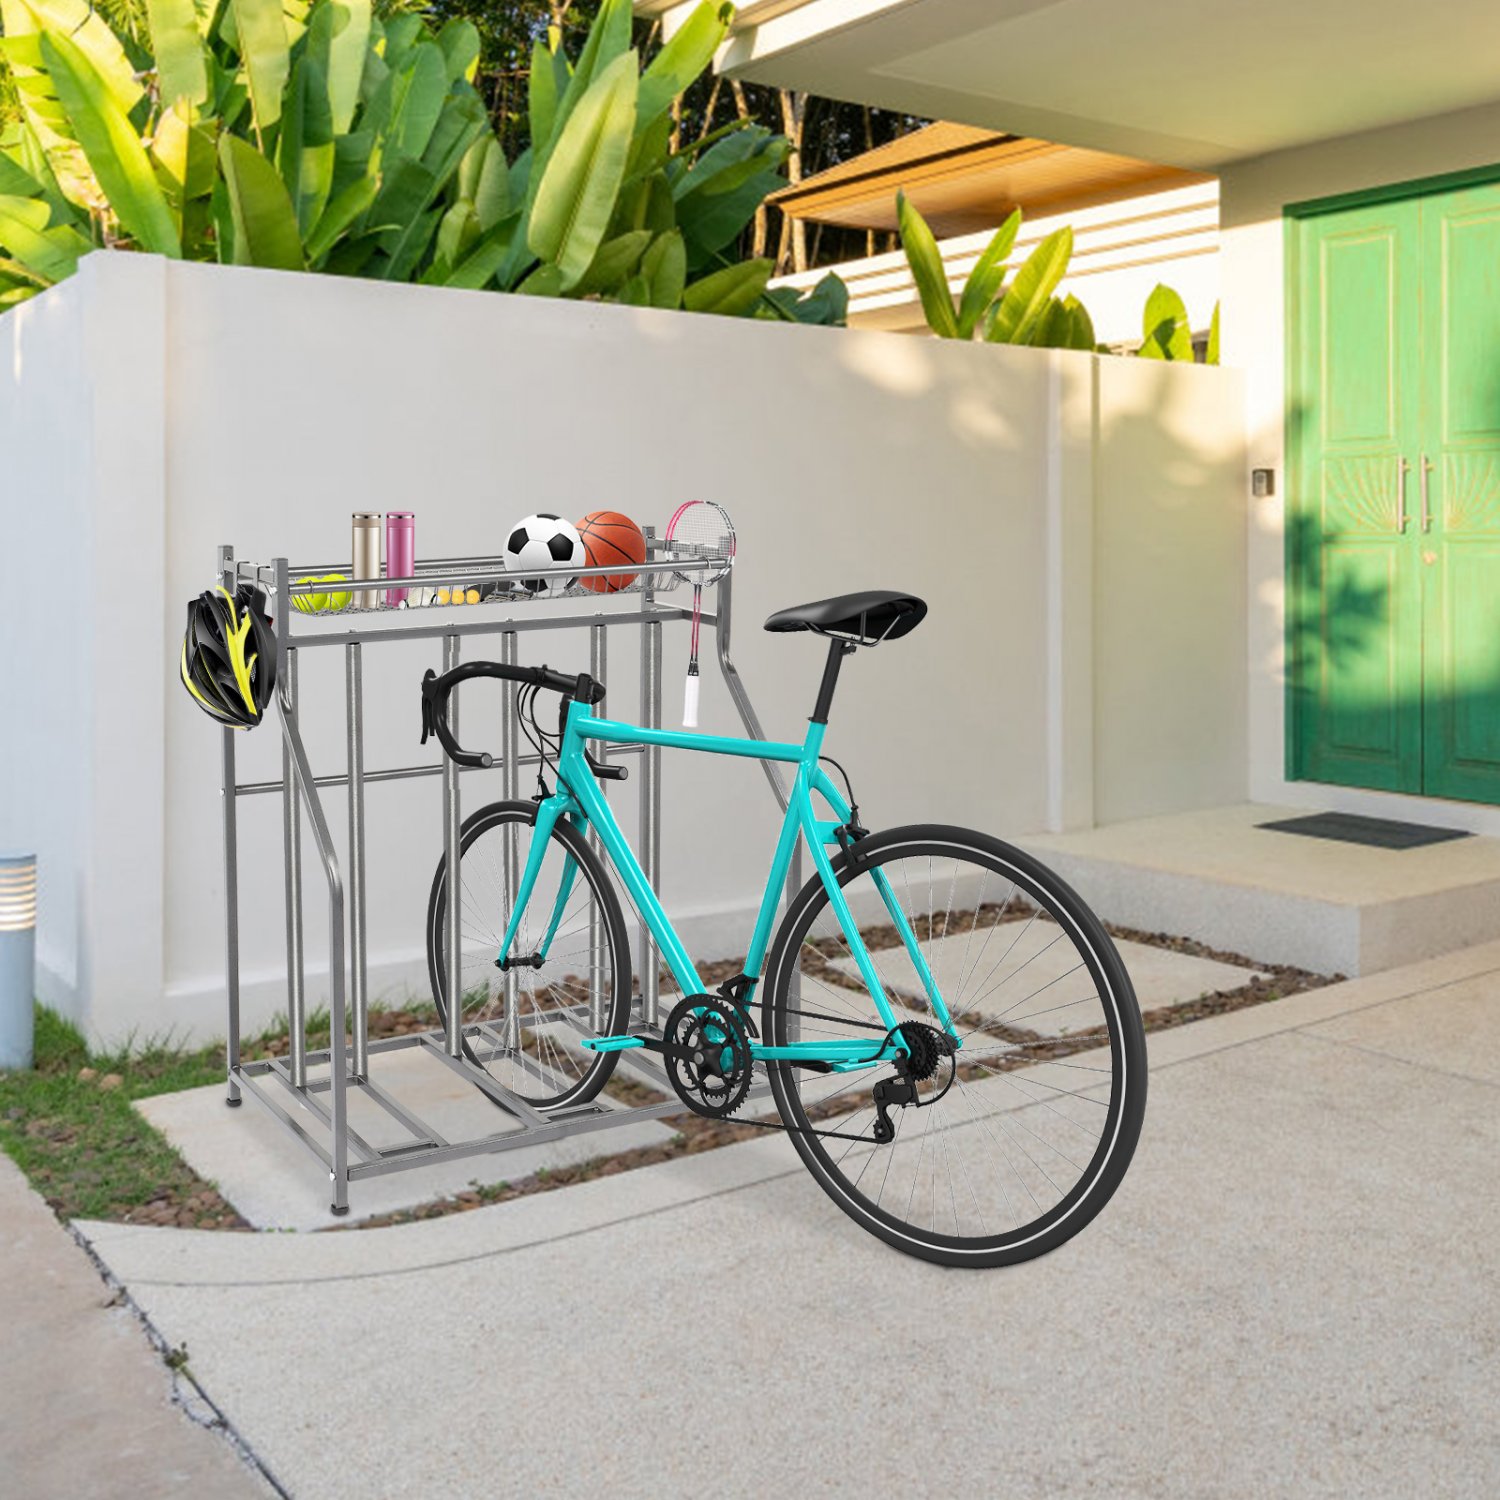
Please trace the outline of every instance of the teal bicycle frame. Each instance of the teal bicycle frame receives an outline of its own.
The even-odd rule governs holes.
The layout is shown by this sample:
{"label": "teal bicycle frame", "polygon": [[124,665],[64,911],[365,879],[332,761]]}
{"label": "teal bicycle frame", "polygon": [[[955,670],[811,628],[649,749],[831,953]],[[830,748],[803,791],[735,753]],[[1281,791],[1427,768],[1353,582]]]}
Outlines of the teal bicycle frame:
{"label": "teal bicycle frame", "polygon": [[[755,1059],[816,1062],[841,1073],[874,1066],[908,1049],[896,1029],[900,1022],[874,966],[836,876],[828,848],[839,846],[836,832],[850,820],[851,808],[819,763],[826,725],[813,719],[802,745],[636,726],[595,716],[592,706],[574,700],[568,710],[557,766],[558,790],[539,802],[530,847],[498,958],[508,957],[535,888],[552,832],[560,818],[568,818],[583,831],[592,826],[620,876],[635,907],[684,997],[705,994],[704,984],[618,824],[584,757],[586,742],[663,747],[784,763],[797,769],[743,970],[751,983],[743,999],[748,1006],[759,983],[778,908],[800,834],[805,841],[862,980],[888,1033],[881,1041],[828,1039],[774,1046],[751,1040]],[[923,987],[934,1018],[960,1046],[958,1033],[906,916],[881,870],[871,876]],[[539,953],[544,959],[572,890],[578,864],[567,856]],[[582,1045],[596,1051],[617,1051],[645,1045],[638,1036],[587,1038]],[[835,817],[819,818],[813,796],[821,797]]]}

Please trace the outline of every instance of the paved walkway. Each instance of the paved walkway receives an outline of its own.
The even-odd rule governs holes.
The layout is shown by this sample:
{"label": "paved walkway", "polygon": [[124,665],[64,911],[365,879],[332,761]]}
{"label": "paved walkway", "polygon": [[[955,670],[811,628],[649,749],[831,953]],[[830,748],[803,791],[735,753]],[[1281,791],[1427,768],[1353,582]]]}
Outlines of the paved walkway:
{"label": "paved walkway", "polygon": [[248,1236],[102,1225],[84,1228],[169,1340],[189,1342],[197,1375],[291,1494],[310,1497],[628,1496],[971,1495],[1169,1500],[1493,1495],[1500,1491],[1500,1193],[1500,943],[1155,1035],[1152,1094],[1141,1151],[1113,1205],[1081,1237],[1048,1258],[1004,1272],[951,1272],[903,1258],[856,1230],[803,1175],[783,1138],[768,1139],[451,1218],[377,1232]]}
{"label": "paved walkway", "polygon": [[223,1435],[198,1424],[214,1416],[186,1381],[179,1383],[197,1418],[173,1401],[174,1378],[133,1313],[118,1305],[93,1264],[7,1156],[0,1151],[0,1492],[17,1500],[207,1500],[256,1500],[273,1492],[240,1458]]}

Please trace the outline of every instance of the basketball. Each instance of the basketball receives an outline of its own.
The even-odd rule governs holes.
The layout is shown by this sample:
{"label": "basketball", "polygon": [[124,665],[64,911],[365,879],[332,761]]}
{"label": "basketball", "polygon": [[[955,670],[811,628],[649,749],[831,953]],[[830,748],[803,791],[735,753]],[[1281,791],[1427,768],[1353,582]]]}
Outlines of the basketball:
{"label": "basketball", "polygon": [[[577,529],[583,541],[587,567],[603,567],[618,563],[640,566],[646,559],[647,551],[645,537],[639,526],[627,516],[614,511],[598,511],[590,513],[577,523]],[[614,592],[630,587],[638,575],[634,572],[585,577],[578,580],[584,587],[596,592]]]}

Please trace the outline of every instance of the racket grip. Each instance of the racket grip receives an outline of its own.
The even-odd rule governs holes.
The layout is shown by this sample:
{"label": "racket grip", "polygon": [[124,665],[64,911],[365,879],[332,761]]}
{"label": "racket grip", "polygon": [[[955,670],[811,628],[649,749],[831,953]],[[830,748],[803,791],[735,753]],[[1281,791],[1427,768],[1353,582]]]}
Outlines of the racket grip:
{"label": "racket grip", "polygon": [[683,716],[683,728],[698,728],[699,690],[701,680],[698,674],[691,673],[686,677],[685,686]]}

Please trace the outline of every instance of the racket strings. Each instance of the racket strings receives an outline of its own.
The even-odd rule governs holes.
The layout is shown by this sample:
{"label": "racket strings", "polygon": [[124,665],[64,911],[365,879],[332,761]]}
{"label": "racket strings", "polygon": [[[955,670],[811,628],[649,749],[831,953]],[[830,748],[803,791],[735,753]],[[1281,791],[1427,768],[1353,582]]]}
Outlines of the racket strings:
{"label": "racket strings", "polygon": [[719,566],[678,573],[679,578],[690,584],[701,584],[718,581],[727,574],[734,560],[736,538],[733,525],[725,511],[712,501],[693,501],[681,506],[669,522],[665,536],[674,561],[715,561]]}

